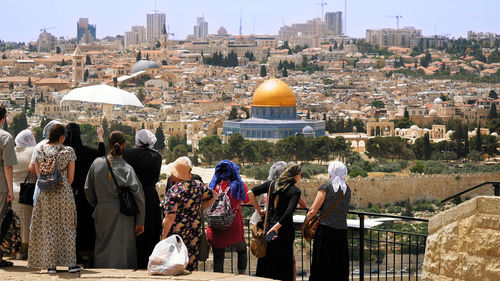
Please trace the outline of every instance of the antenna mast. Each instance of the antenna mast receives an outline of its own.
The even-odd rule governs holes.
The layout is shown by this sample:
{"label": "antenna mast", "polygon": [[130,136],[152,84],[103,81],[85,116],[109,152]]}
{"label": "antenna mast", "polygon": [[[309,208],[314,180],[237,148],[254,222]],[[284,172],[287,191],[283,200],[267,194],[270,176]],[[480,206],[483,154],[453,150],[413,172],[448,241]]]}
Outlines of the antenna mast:
{"label": "antenna mast", "polygon": [[240,37],[242,34],[242,9],[240,6],[240,20],[239,33]]}

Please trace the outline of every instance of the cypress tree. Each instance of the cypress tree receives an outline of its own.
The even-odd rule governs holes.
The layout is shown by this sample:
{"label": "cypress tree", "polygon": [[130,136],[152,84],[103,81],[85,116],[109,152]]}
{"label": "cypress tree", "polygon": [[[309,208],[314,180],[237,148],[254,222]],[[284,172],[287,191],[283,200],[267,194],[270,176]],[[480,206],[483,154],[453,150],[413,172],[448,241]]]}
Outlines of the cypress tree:
{"label": "cypress tree", "polygon": [[480,128],[481,126],[479,122],[476,131],[476,135],[475,150],[479,152],[483,151],[482,150],[482,141]]}
{"label": "cypress tree", "polygon": [[498,117],[497,116],[496,104],[497,103],[493,102],[492,103],[488,117],[489,119],[493,119]]}
{"label": "cypress tree", "polygon": [[261,65],[260,76],[262,77],[266,77],[267,75],[267,71],[265,65]]}
{"label": "cypress tree", "polygon": [[162,151],[165,147],[165,136],[162,128],[162,124],[161,122],[159,126],[156,130],[155,135],[157,139],[157,141],[154,146],[153,148],[159,151]]}

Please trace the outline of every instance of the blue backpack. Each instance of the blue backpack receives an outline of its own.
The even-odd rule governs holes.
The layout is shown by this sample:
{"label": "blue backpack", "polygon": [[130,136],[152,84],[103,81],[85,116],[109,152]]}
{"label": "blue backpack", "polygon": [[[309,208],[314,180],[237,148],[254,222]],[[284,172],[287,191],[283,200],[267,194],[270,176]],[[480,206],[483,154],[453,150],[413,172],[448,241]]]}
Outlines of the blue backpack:
{"label": "blue backpack", "polygon": [[64,147],[63,146],[57,151],[55,155],[48,157],[46,156],[42,144],[41,151],[43,155],[43,159],[40,162],[39,169],[38,186],[41,191],[55,191],[59,185],[61,181],[61,176],[57,164],[57,157],[59,153]]}

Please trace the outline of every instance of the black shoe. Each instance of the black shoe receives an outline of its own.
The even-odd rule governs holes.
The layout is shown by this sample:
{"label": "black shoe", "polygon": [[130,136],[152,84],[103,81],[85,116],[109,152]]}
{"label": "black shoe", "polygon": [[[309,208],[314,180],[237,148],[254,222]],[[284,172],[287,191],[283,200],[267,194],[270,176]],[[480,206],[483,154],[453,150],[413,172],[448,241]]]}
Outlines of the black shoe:
{"label": "black shoe", "polygon": [[13,262],[12,262],[5,260],[1,259],[3,260],[0,260],[0,267],[8,267],[13,266]]}
{"label": "black shoe", "polygon": [[48,273],[51,274],[56,274],[57,272],[56,267],[50,267],[52,268],[48,268]]}
{"label": "black shoe", "polygon": [[71,266],[73,267],[68,267],[68,272],[71,273],[76,273],[81,271],[82,267],[80,266]]}

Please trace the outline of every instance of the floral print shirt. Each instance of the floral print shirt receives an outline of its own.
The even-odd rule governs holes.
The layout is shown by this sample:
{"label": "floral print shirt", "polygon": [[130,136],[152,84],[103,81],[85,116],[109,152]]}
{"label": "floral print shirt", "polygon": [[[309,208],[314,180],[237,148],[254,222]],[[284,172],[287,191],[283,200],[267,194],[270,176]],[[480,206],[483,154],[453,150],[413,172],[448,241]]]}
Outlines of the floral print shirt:
{"label": "floral print shirt", "polygon": [[163,210],[165,215],[170,214],[176,214],[175,220],[168,235],[178,234],[181,237],[189,252],[189,263],[187,269],[192,271],[197,269],[197,262],[196,258],[199,254],[199,240],[202,232],[201,219],[202,212],[201,207],[202,201],[206,201],[212,199],[214,195],[213,191],[203,183],[196,180],[191,180],[179,183],[171,187],[167,192],[165,198],[160,205]]}

